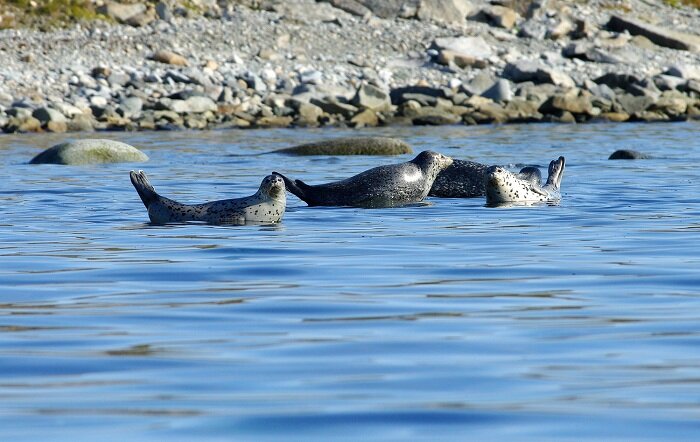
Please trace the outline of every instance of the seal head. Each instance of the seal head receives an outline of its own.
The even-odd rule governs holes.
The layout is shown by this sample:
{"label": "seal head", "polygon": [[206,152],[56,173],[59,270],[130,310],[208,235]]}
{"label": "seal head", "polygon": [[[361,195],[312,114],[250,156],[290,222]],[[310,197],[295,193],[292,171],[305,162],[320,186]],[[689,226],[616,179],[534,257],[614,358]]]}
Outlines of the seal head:
{"label": "seal head", "polygon": [[515,174],[500,166],[492,166],[486,169],[484,177],[487,205],[499,205],[505,203],[518,203],[529,204],[541,202],[555,203],[561,200],[560,186],[565,166],[565,158],[560,156],[557,160],[550,161],[547,181],[543,187],[540,183],[540,176],[539,171],[532,167],[525,167],[519,174]]}
{"label": "seal head", "polygon": [[272,173],[283,178],[287,189],[310,206],[349,206],[375,208],[399,206],[419,202],[425,198],[438,174],[452,163],[452,159],[439,153],[431,151],[423,151],[410,161],[403,163],[376,167],[344,180],[317,185],[309,185],[300,180],[292,180],[277,172]]}

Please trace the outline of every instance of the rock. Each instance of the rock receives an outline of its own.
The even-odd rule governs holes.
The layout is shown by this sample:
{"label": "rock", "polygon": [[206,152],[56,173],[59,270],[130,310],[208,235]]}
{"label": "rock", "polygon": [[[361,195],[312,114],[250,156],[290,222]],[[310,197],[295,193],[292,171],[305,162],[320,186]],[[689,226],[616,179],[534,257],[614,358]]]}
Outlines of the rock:
{"label": "rock", "polygon": [[105,4],[96,8],[97,12],[113,19],[121,23],[127,23],[128,20],[133,17],[146,12],[146,7],[145,3],[139,3],[125,4],[114,2],[106,2]]}
{"label": "rock", "polygon": [[686,113],[688,106],[687,97],[679,91],[671,90],[662,93],[662,95],[653,103],[648,108],[648,110],[654,112],[660,112],[672,118],[676,118],[677,119]]}
{"label": "rock", "polygon": [[282,153],[298,155],[396,155],[409,154],[414,153],[408,144],[401,140],[393,138],[379,137],[348,137],[327,140],[319,142],[300,145],[294,147],[277,150],[276,153]]}
{"label": "rock", "polygon": [[359,87],[357,90],[356,94],[351,101],[352,104],[362,109],[370,109],[376,111],[385,111],[389,110],[391,106],[391,102],[389,94],[385,91],[373,85],[366,84]]}
{"label": "rock", "polygon": [[547,27],[539,21],[531,20],[527,20],[519,26],[518,36],[522,38],[530,38],[538,40],[541,40],[545,38],[547,33]]}
{"label": "rock", "polygon": [[375,16],[385,19],[393,19],[398,17],[407,18],[415,15],[420,0],[357,0],[358,3],[364,6],[372,12]]}
{"label": "rock", "polygon": [[668,90],[682,89],[686,85],[688,81],[680,77],[669,75],[662,74],[653,77],[654,84],[658,89],[663,91]]}
{"label": "rock", "polygon": [[156,20],[156,16],[155,11],[149,8],[146,12],[138,14],[128,18],[125,22],[127,25],[135,27],[141,27],[146,26]]}
{"label": "rock", "polygon": [[564,94],[555,94],[540,107],[539,111],[545,113],[553,113],[553,111],[565,111],[574,114],[591,114],[593,107],[589,97],[584,95],[580,95],[574,91]]}
{"label": "rock", "polygon": [[310,103],[315,105],[322,109],[325,112],[332,115],[342,115],[344,118],[349,119],[358,112],[358,108],[352,105],[345,103],[340,102],[332,97],[326,97],[323,99],[311,99]]}
{"label": "rock", "polygon": [[678,77],[687,80],[700,80],[700,66],[694,65],[690,65],[679,64],[672,66],[663,73],[670,76]]}
{"label": "rock", "polygon": [[546,37],[553,40],[557,40],[565,37],[569,35],[575,28],[574,24],[570,20],[566,18],[562,18],[554,25],[548,28],[546,32]]}
{"label": "rock", "polygon": [[503,79],[499,79],[494,85],[482,93],[481,96],[492,99],[494,101],[500,101],[505,102],[510,101],[513,97],[513,92],[510,85],[510,81]]}
{"label": "rock", "polygon": [[215,112],[219,109],[218,108],[215,102],[211,98],[203,96],[192,96],[184,100],[171,100],[169,109],[179,114],[194,113],[204,113],[208,111]]}
{"label": "rock", "polygon": [[333,6],[337,8],[345,11],[353,15],[360,17],[367,17],[373,13],[365,6],[355,0],[330,0],[330,2]]}
{"label": "rock", "polygon": [[182,56],[170,51],[164,50],[159,50],[153,54],[152,59],[157,62],[179,66],[188,66],[187,60]]}
{"label": "rock", "polygon": [[323,80],[323,75],[321,71],[315,70],[305,70],[299,73],[299,79],[302,84],[310,84],[317,85],[322,84]]}
{"label": "rock", "polygon": [[572,58],[577,58],[582,60],[603,63],[618,64],[622,63],[631,64],[639,61],[639,57],[635,54],[625,48],[620,48],[612,52],[599,48],[587,43],[579,42],[573,42],[564,48],[562,53],[565,57]]}
{"label": "rock", "polygon": [[143,101],[140,97],[131,96],[121,100],[118,109],[120,109],[126,118],[130,118],[140,113],[143,107]]}
{"label": "rock", "polygon": [[480,95],[487,90],[494,86],[497,80],[491,73],[485,70],[482,70],[470,81],[462,86],[463,90],[470,95]]}
{"label": "rock", "polygon": [[624,122],[629,120],[630,116],[629,114],[622,112],[604,112],[606,113],[601,113],[600,117],[606,120],[613,122]]}
{"label": "rock", "polygon": [[457,115],[448,112],[444,112],[437,110],[431,110],[433,111],[425,115],[418,116],[412,119],[412,124],[420,126],[427,126],[448,125],[455,124],[461,121],[461,117]]}
{"label": "rock", "polygon": [[569,88],[575,86],[573,79],[566,74],[555,69],[547,67],[539,63],[524,60],[520,60],[513,63],[508,63],[505,67],[503,73],[503,77],[507,78],[515,82],[521,82],[532,81],[536,83],[550,83],[555,85]]}
{"label": "rock", "polygon": [[639,83],[640,79],[634,75],[626,74],[619,74],[611,72],[598,77],[592,81],[598,84],[603,84],[611,88],[619,88],[624,90],[629,91],[633,85]]}
{"label": "rock", "polygon": [[357,114],[351,118],[350,122],[352,126],[356,128],[369,127],[373,127],[379,125],[379,119],[376,112],[369,109],[365,109],[365,110]]}
{"label": "rock", "polygon": [[462,68],[469,66],[480,68],[486,67],[489,58],[493,55],[493,51],[483,38],[479,37],[445,37],[435,39],[430,48],[438,51],[437,61],[442,64],[448,65],[452,62]]}
{"label": "rock", "polygon": [[64,121],[50,121],[45,124],[45,129],[50,132],[57,133],[63,133],[67,131],[67,123]]}
{"label": "rock", "polygon": [[543,116],[538,110],[539,106],[538,103],[518,97],[515,97],[507,103],[504,109],[507,115],[508,120],[514,122],[529,122],[541,120]]}
{"label": "rock", "polygon": [[623,160],[640,159],[648,159],[651,157],[635,150],[621,149],[622,150],[617,150],[609,156],[608,160],[618,160],[625,159]]}
{"label": "rock", "polygon": [[127,144],[116,141],[104,139],[86,139],[58,144],[44,151],[33,158],[29,164],[48,164],[81,165],[105,163],[132,162],[144,162],[149,159],[146,155],[134,147]]}
{"label": "rock", "polygon": [[613,14],[607,24],[607,28],[616,32],[622,32],[626,31],[633,35],[642,35],[646,37],[654,43],[660,46],[696,52],[700,51],[700,36],[692,34],[688,34],[670,30],[641,21]]}
{"label": "rock", "polygon": [[165,21],[172,21],[173,17],[168,4],[163,1],[159,1],[155,7],[155,11],[159,19]]}
{"label": "rock", "polygon": [[79,132],[80,131],[92,131],[94,128],[94,123],[92,117],[86,114],[80,114],[73,116],[73,118],[67,122],[67,130]]}
{"label": "rock", "polygon": [[101,109],[105,108],[108,104],[107,98],[104,97],[99,95],[94,95],[89,99],[91,107],[96,108],[101,108]]}
{"label": "rock", "polygon": [[44,125],[52,121],[55,122],[65,123],[66,119],[64,115],[58,110],[47,107],[41,107],[33,111],[32,116],[40,121]]}
{"label": "rock", "polygon": [[304,125],[309,125],[314,126],[318,124],[319,119],[323,114],[323,110],[319,107],[313,104],[303,102],[298,104],[298,106],[296,110],[298,114],[298,122],[300,122]]}
{"label": "rock", "polygon": [[489,23],[490,25],[507,29],[512,29],[520,16],[512,9],[501,6],[491,6],[483,9],[472,15],[468,19]]}
{"label": "rock", "polygon": [[267,116],[260,118],[255,122],[256,126],[260,127],[273,128],[280,128],[289,127],[293,121],[293,118],[288,116],[279,116],[273,115],[271,116]]}
{"label": "rock", "polygon": [[41,122],[37,119],[31,116],[14,116],[16,117],[11,117],[3,128],[4,132],[12,133],[17,132],[21,133],[34,132],[41,132]]}
{"label": "rock", "polygon": [[632,115],[634,114],[638,114],[644,111],[653,104],[654,100],[650,97],[646,96],[634,96],[630,94],[618,94],[616,98],[616,103],[620,105],[620,110],[624,111],[624,113]]}
{"label": "rock", "polygon": [[449,24],[463,24],[472,7],[471,3],[467,0],[421,0],[418,6],[416,15],[418,19],[426,21],[434,21]]}

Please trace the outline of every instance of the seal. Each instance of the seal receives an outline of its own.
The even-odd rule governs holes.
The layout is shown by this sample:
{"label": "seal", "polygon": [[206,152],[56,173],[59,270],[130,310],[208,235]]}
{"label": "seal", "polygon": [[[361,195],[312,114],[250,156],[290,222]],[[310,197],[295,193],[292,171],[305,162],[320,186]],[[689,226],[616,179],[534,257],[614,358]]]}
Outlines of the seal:
{"label": "seal", "polygon": [[193,205],[183,204],[159,195],[151,184],[143,171],[130,171],[130,177],[131,181],[148,211],[150,221],[154,224],[163,224],[175,222],[196,221],[201,221],[212,224],[236,224],[241,225],[248,222],[255,223],[276,223],[282,219],[286,206],[286,198],[284,181],[280,177],[273,175],[265,176],[257,192],[250,196],[241,198],[222,200]]}
{"label": "seal", "polygon": [[[435,180],[428,195],[431,196],[445,198],[467,198],[480,197],[484,196],[486,191],[485,184],[484,175],[488,167],[487,165],[475,162],[455,159],[453,163],[439,174]],[[537,167],[528,166],[521,169],[518,178],[523,180],[536,182],[539,186],[541,181],[541,173]]]}
{"label": "seal", "polygon": [[309,185],[300,180],[292,180],[276,172],[272,172],[283,178],[287,189],[310,206],[349,206],[373,208],[401,206],[422,201],[427,195],[437,175],[451,164],[453,160],[447,156],[431,151],[423,151],[410,161],[399,164],[380,166],[368,170],[344,180],[317,185]]}
{"label": "seal", "polygon": [[492,166],[486,169],[484,177],[486,192],[486,200],[488,205],[498,205],[504,203],[514,203],[557,202],[561,199],[560,186],[565,166],[565,158],[561,156],[556,160],[551,161],[548,170],[548,177],[545,185],[541,187],[539,171],[535,172],[533,167],[525,168],[517,175],[500,166]]}

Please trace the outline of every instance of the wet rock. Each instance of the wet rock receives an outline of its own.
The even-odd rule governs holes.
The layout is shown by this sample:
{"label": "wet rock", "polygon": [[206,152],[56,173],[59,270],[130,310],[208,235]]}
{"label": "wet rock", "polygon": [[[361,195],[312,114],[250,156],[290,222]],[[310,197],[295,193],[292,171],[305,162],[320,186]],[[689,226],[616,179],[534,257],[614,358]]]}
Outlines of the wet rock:
{"label": "wet rock", "polygon": [[379,137],[348,137],[327,140],[319,142],[300,145],[293,147],[278,150],[274,152],[298,155],[394,155],[409,154],[414,153],[408,144],[401,140],[393,138]]}
{"label": "wet rock", "polygon": [[105,163],[132,162],[144,162],[149,159],[145,154],[134,147],[127,144],[116,141],[103,139],[87,139],[58,144],[44,151],[33,158],[29,164],[48,164],[81,165]]}
{"label": "wet rock", "polygon": [[622,32],[626,31],[633,35],[643,35],[657,45],[671,48],[691,51],[696,52],[700,51],[700,36],[670,30],[641,21],[618,15],[613,15],[607,24],[607,28],[616,32]]}
{"label": "wet rock", "polygon": [[431,110],[433,111],[425,115],[418,116],[412,119],[413,125],[422,126],[429,126],[448,125],[455,124],[461,121],[461,117],[452,113],[436,110]]}
{"label": "wet rock", "polygon": [[606,113],[601,113],[600,118],[613,122],[624,122],[629,120],[630,119],[630,115],[626,113],[622,112],[604,112]]}
{"label": "wet rock", "polygon": [[650,156],[635,150],[622,149],[616,151],[609,156],[608,160],[618,160],[623,159],[627,160],[636,159],[646,159],[650,158]]}
{"label": "wet rock", "polygon": [[153,54],[152,59],[157,62],[179,66],[188,66],[187,60],[182,56],[170,51],[164,50],[159,50]]}
{"label": "wet rock", "polygon": [[255,125],[259,127],[272,128],[283,128],[288,127],[293,123],[293,118],[288,116],[279,116],[274,115],[270,116],[265,116],[255,121]]}

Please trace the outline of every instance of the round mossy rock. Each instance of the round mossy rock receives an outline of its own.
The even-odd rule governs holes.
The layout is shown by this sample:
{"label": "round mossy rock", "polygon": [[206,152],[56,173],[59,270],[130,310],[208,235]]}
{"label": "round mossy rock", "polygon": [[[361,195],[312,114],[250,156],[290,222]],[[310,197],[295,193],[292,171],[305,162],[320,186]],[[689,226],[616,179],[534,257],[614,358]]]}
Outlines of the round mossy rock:
{"label": "round mossy rock", "polygon": [[148,156],[134,147],[121,142],[105,139],[89,139],[67,142],[56,145],[40,153],[31,160],[29,164],[51,164],[74,165],[83,165],[107,163],[130,162],[143,162],[148,161]]}
{"label": "round mossy rock", "polygon": [[618,150],[609,156],[608,160],[625,160],[644,159],[648,159],[651,157],[648,155],[634,150],[622,149],[623,150]]}
{"label": "round mossy rock", "polygon": [[399,139],[384,137],[347,137],[300,145],[275,151],[277,153],[283,153],[297,155],[304,155],[308,156],[315,155],[397,155],[414,153],[407,143]]}

